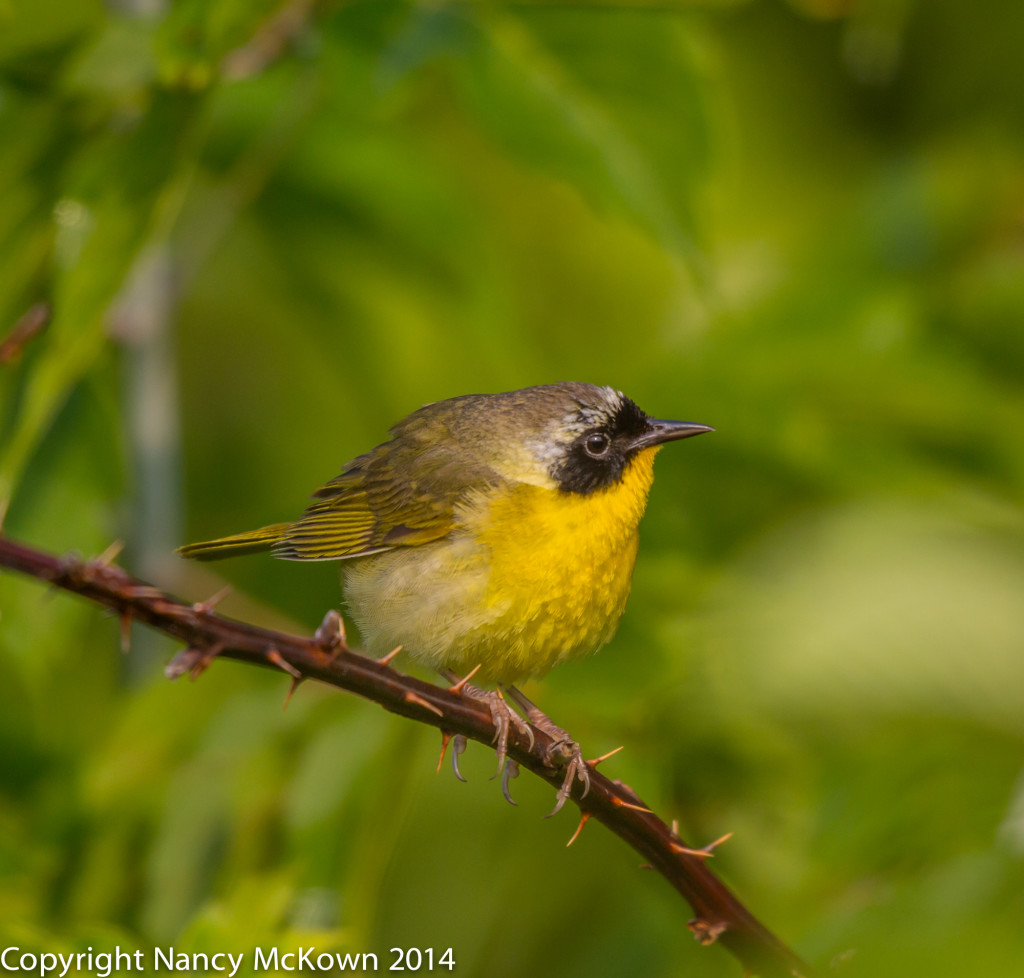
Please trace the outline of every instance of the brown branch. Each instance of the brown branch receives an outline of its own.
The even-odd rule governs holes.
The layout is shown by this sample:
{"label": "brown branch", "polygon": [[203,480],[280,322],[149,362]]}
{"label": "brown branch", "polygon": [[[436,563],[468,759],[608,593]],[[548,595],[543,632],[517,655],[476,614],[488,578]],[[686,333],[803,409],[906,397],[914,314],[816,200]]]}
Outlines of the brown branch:
{"label": "brown branch", "polygon": [[49,324],[51,316],[51,308],[47,302],[38,302],[31,306],[21,317],[8,333],[0,341],[0,366],[16,363],[27,344]]}
{"label": "brown branch", "polygon": [[226,77],[232,80],[241,80],[259,73],[281,57],[284,52],[309,25],[317,0],[287,0],[255,33],[245,44],[229,52],[223,60],[222,69]]}
{"label": "brown branch", "polygon": [[[123,621],[141,621],[182,641],[187,646],[168,666],[168,676],[202,672],[214,658],[228,658],[281,670],[292,677],[293,686],[306,679],[316,679],[373,700],[387,710],[440,729],[445,740],[458,734],[490,746],[496,732],[487,707],[454,691],[398,673],[388,665],[355,653],[348,648],[341,630],[323,626],[312,639],[261,628],[214,614],[210,603],[187,604],[135,578],[102,557],[89,562],[47,554],[0,536],[0,564],[80,595],[116,611]],[[582,822],[594,817],[630,845],[688,901],[697,916],[688,925],[702,944],[720,943],[740,960],[748,973],[770,976],[811,976],[811,968],[763,926],[705,865],[712,846],[699,851],[686,846],[673,829],[651,812],[632,789],[595,771],[596,762],[591,762],[590,791],[581,799],[578,785],[571,798],[582,812]],[[509,756],[551,785],[560,786],[563,774],[545,761],[550,741],[542,731],[534,731],[534,742],[513,728],[509,737]],[[324,626],[340,619],[327,617]]]}

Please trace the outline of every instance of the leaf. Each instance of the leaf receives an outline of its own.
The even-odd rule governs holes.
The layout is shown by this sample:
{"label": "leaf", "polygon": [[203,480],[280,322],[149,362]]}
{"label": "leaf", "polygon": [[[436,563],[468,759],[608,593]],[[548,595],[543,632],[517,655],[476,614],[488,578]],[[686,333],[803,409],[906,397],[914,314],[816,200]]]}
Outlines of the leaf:
{"label": "leaf", "polygon": [[468,23],[470,41],[449,64],[462,98],[478,125],[512,155],[573,185],[595,205],[637,221],[667,247],[693,261],[698,258],[695,198],[708,160],[711,124],[695,47],[683,18],[673,13],[643,17],[583,9],[529,11],[521,19],[493,14]]}
{"label": "leaf", "polygon": [[[131,268],[167,209],[173,209],[178,201],[173,185],[186,174],[191,132],[202,102],[190,94],[157,93],[142,123],[128,134],[114,133],[93,141],[69,166],[64,183],[65,196],[56,204],[58,266],[53,279],[54,320],[40,344],[38,356],[28,377],[11,437],[0,445],[0,509],[4,508],[29,460],[70,393],[106,346],[105,314]],[[121,175],[117,182],[109,179],[111,172]]]}

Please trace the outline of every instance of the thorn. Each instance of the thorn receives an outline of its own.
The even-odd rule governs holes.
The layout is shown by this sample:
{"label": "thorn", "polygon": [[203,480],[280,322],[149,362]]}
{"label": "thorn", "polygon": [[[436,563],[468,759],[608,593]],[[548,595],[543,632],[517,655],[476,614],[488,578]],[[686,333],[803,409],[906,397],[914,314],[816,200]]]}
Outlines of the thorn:
{"label": "thorn", "polygon": [[406,691],[403,698],[405,702],[415,704],[433,712],[440,717],[444,716],[443,711],[417,694],[411,691]]}
{"label": "thorn", "polygon": [[282,708],[282,712],[287,709],[295,692],[303,680],[304,677],[297,677],[293,676],[291,682],[290,686],[285,698]]}
{"label": "thorn", "polygon": [[599,757],[586,761],[586,764],[593,769],[597,767],[599,764],[613,756],[624,749],[624,744],[607,753]]}
{"label": "thorn", "polygon": [[723,843],[729,840],[734,834],[732,831],[730,831],[706,846],[705,848],[710,851],[715,849]]}
{"label": "thorn", "polygon": [[442,746],[437,765],[436,773],[439,774],[441,769],[448,746],[454,735],[450,732],[441,729]]}
{"label": "thorn", "polygon": [[679,830],[679,826],[678,819],[673,819],[671,823],[671,833],[674,837],[678,837]]}
{"label": "thorn", "polygon": [[691,848],[681,844],[673,843],[671,845],[673,852],[690,855],[699,859],[703,859],[712,858],[717,847],[732,837],[733,832],[729,832],[714,841],[703,847],[698,849]]}
{"label": "thorn", "polygon": [[702,849],[696,849],[677,843],[671,843],[670,847],[673,852],[679,854],[684,854],[692,856],[699,859],[704,859],[713,858],[713,852]]}
{"label": "thorn", "polygon": [[700,944],[707,946],[714,943],[728,927],[727,922],[721,921],[715,923],[700,918],[696,918],[688,922],[687,926],[694,934],[695,938]]}
{"label": "thorn", "polygon": [[119,616],[120,628],[120,642],[122,654],[129,654],[131,647],[131,639],[132,617],[128,611],[122,611]]}
{"label": "thorn", "polygon": [[467,744],[465,736],[461,734],[457,734],[453,739],[452,748],[452,764],[455,775],[462,782],[468,781],[461,773],[459,769],[458,760],[459,756],[465,751]]}
{"label": "thorn", "polygon": [[337,610],[331,609],[326,614],[314,634],[314,641],[322,650],[330,655],[332,660],[342,651],[346,648],[347,641],[343,618]]}
{"label": "thorn", "polygon": [[303,677],[301,672],[293,665],[285,660],[281,655],[278,650],[272,648],[265,653],[265,658],[274,665],[291,676],[294,681],[301,681]]}
{"label": "thorn", "polygon": [[198,662],[194,664],[189,673],[191,681],[197,679],[210,665],[224,647],[222,643],[219,643],[202,652]]}
{"label": "thorn", "polygon": [[649,870],[654,871],[654,866],[648,862],[644,864],[640,864],[638,868],[642,870]]}
{"label": "thorn", "polygon": [[218,644],[206,649],[190,646],[178,652],[166,666],[164,672],[166,678],[173,680],[187,673],[190,674],[190,678],[195,679],[205,670],[222,649],[224,645]]}
{"label": "thorn", "polygon": [[570,846],[574,843],[581,833],[584,827],[592,815],[588,812],[584,811],[581,815],[580,821],[574,833],[567,843],[566,847]]}
{"label": "thorn", "polygon": [[195,613],[200,614],[208,613],[227,596],[233,590],[231,586],[227,585],[208,599],[193,604],[192,609]]}
{"label": "thorn", "polygon": [[472,678],[482,667],[482,663],[478,663],[472,670],[453,685],[449,687],[449,692],[457,695],[461,694],[462,690]]}
{"label": "thorn", "polygon": [[518,777],[520,768],[519,763],[510,758],[506,758],[503,765],[502,778],[502,793],[506,800],[513,806],[517,806],[517,804],[511,796],[509,788],[509,781]]}
{"label": "thorn", "polygon": [[104,568],[109,566],[114,561],[124,548],[124,541],[120,540],[115,540],[99,555],[89,562],[93,567],[100,568]]}
{"label": "thorn", "polygon": [[612,803],[617,807],[625,808],[642,813],[653,814],[652,810],[643,806],[629,803],[624,801],[617,796],[612,796]]}
{"label": "thorn", "polygon": [[173,680],[192,670],[202,658],[203,651],[193,647],[188,647],[178,652],[165,667],[164,674],[167,679]]}
{"label": "thorn", "polygon": [[398,645],[385,655],[377,660],[378,665],[387,666],[403,649],[403,645]]}

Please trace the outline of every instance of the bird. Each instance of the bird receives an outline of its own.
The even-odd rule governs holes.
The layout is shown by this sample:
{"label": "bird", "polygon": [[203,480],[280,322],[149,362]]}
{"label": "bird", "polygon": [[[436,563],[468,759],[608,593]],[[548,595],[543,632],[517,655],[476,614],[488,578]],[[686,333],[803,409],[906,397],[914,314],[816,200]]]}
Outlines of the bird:
{"label": "bird", "polygon": [[508,692],[532,722],[564,747],[567,773],[556,811],[577,778],[589,786],[578,746],[517,689],[515,682],[542,676],[559,663],[591,653],[610,640],[625,609],[638,549],[638,530],[652,484],[654,458],[664,444],[715,430],[705,424],[653,419],[618,389],[579,382],[563,382],[498,393],[462,395],[424,405],[390,428],[388,440],[347,463],[339,474],[313,493],[313,501],[296,520],[178,548],[181,556],[204,561],[261,552],[292,561],[342,561],[345,602],[369,652],[379,655],[396,647],[452,680],[477,670],[467,690],[488,702],[498,733],[499,769],[504,759],[509,723],[522,727],[522,720],[506,706],[499,690]]}

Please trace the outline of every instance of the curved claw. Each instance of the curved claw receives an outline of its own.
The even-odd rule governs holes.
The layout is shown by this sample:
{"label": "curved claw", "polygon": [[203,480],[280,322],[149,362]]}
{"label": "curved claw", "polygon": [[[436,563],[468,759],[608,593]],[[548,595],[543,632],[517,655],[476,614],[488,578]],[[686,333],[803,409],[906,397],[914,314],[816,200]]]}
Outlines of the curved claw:
{"label": "curved claw", "polygon": [[506,800],[513,806],[517,806],[517,804],[511,796],[509,789],[509,784],[510,780],[519,777],[519,763],[512,759],[507,759],[503,765],[502,780],[502,793]]}
{"label": "curved claw", "polygon": [[570,795],[577,779],[582,783],[581,799],[586,796],[590,788],[590,768],[582,756],[580,747],[563,729],[559,727],[518,689],[514,686],[508,686],[507,691],[524,713],[531,724],[545,733],[552,739],[552,743],[546,747],[546,763],[550,766],[565,766],[565,776],[556,796],[556,805],[547,817],[551,817],[559,812]]}
{"label": "curved claw", "polygon": [[452,740],[452,764],[455,775],[462,782],[468,781],[460,772],[458,761],[459,756],[465,751],[467,744],[466,736],[457,733]]}
{"label": "curved claw", "polygon": [[497,769],[492,778],[503,772],[506,763],[508,742],[510,730],[514,726],[518,732],[523,733],[529,738],[531,749],[535,740],[531,728],[508,704],[499,690],[484,691],[473,688],[471,695],[482,700],[487,704],[495,729],[494,743],[497,760]]}
{"label": "curved claw", "polygon": [[523,729],[528,737],[529,743],[528,749],[532,751],[535,745],[536,741],[533,730],[533,728],[528,722],[519,729]]}
{"label": "curved claw", "polygon": [[589,770],[583,758],[578,744],[568,740],[557,745],[560,751],[568,751],[570,755],[567,763],[565,776],[556,796],[556,803],[552,811],[545,817],[549,818],[557,814],[571,794],[574,785],[577,779],[583,784],[581,799],[586,796],[590,788]]}
{"label": "curved claw", "polygon": [[452,683],[451,691],[486,704],[495,730],[492,742],[496,746],[497,766],[493,779],[503,772],[506,760],[509,735],[512,727],[527,737],[532,748],[534,741],[532,729],[508,704],[499,690],[484,690],[467,681],[476,670],[461,679],[450,670],[441,669],[441,674]]}
{"label": "curved claw", "polygon": [[509,717],[510,711],[506,704],[495,695],[493,698],[488,697],[487,701],[493,722],[495,726],[495,735],[491,742],[495,745],[495,751],[497,759],[497,768],[492,779],[502,772],[505,764],[509,731]]}
{"label": "curved claw", "polygon": [[589,767],[580,756],[578,768],[575,773],[584,787],[580,796],[581,800],[586,797],[589,792],[591,784]]}

